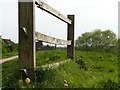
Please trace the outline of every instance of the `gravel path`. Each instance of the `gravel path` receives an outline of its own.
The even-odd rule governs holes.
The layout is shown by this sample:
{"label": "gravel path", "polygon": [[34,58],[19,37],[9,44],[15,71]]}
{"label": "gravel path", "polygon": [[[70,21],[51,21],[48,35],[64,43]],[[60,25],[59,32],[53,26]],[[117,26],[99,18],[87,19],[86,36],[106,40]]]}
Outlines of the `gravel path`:
{"label": "gravel path", "polygon": [[0,64],[5,62],[8,61],[18,58],[17,54],[16,56],[14,56],[7,58],[4,59],[0,59]]}

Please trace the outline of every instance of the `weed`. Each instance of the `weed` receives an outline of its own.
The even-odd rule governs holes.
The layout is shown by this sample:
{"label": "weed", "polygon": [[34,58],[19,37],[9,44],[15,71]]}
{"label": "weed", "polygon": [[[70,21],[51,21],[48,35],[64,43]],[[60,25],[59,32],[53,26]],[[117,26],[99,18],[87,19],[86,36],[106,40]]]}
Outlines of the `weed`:
{"label": "weed", "polygon": [[[31,87],[38,88],[65,88],[63,87],[68,86],[68,88],[119,88],[120,86],[119,84],[118,86],[118,77],[120,77],[120,76],[118,73],[118,59],[117,55],[110,54],[106,53],[90,52],[79,51],[75,51],[75,57],[74,62],[68,61],[66,63],[62,64],[57,68],[49,69],[50,70],[46,69],[45,70],[42,68],[41,67],[37,68],[36,72],[35,79],[34,81],[30,81],[30,84],[28,85],[22,86],[25,88],[33,88]],[[13,60],[2,64],[2,86],[8,88],[13,87],[20,88],[18,82],[19,79],[21,79],[18,69],[18,62],[17,60]],[[55,50],[51,51],[41,51],[36,53],[36,58],[37,66],[41,66],[45,64],[59,62],[59,61],[63,61],[67,59],[66,54],[67,53],[63,50]],[[64,81],[65,80],[67,81],[67,86],[66,84]],[[64,85],[65,83],[65,86]]]}
{"label": "weed", "polygon": [[87,70],[87,67],[85,61],[81,58],[80,58],[76,60],[76,62],[79,66],[81,68]]}

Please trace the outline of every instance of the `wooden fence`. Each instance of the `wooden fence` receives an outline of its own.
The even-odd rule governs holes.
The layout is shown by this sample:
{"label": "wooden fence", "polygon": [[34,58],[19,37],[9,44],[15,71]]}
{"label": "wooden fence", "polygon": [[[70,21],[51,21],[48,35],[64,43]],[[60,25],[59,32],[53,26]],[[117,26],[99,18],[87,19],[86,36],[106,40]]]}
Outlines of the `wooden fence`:
{"label": "wooden fence", "polygon": [[[35,39],[50,43],[51,43],[59,45],[67,45],[67,56],[68,58],[73,60],[74,58],[74,15],[68,15],[67,18],[60,13],[56,10],[47,4],[40,0],[19,0],[18,5],[19,24],[19,69],[26,69],[28,73],[31,78],[34,76],[34,71],[36,67],[35,50]],[[61,20],[67,23],[67,40],[64,40],[49,36],[43,34],[38,32],[35,32],[35,3],[37,7],[45,11]]]}

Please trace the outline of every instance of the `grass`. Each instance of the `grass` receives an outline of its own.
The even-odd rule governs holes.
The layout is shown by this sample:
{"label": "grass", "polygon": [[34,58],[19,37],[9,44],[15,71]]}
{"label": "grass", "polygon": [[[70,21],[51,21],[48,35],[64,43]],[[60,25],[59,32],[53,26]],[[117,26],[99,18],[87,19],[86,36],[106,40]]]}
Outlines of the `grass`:
{"label": "grass", "polygon": [[[35,80],[33,81],[28,85],[24,84],[23,87],[30,88],[64,88],[64,80],[67,80],[68,88],[119,88],[120,86],[118,83],[118,57],[115,55],[107,53],[90,52],[76,51],[75,54],[75,60],[73,61],[68,61],[64,64],[60,65],[58,68],[50,69],[43,70],[42,68],[38,68],[36,71],[36,73]],[[20,87],[22,86],[18,84],[18,81],[21,77],[17,70],[18,70],[18,61],[16,60],[12,61],[9,61],[3,64],[2,67],[3,68],[2,73],[2,78],[3,86],[6,87]],[[67,59],[65,51],[61,50],[56,50],[51,51],[45,51],[37,52],[36,56],[37,62],[37,66],[43,65],[48,63],[52,63]]]}
{"label": "grass", "polygon": [[54,62],[54,63],[57,62],[67,60],[66,53],[66,51],[64,50],[52,50],[48,51],[38,51],[36,54],[36,59],[37,63],[36,61],[38,67],[39,66],[46,64],[50,64]]}
{"label": "grass", "polygon": [[[15,60],[13,60],[6,62],[2,64],[2,86],[7,87],[13,87],[13,89],[15,85],[16,87],[15,83],[16,85],[18,78],[19,80],[18,67],[18,62],[16,58]],[[16,78],[15,79],[15,77],[16,77]]]}
{"label": "grass", "polygon": [[18,55],[18,52],[12,52],[10,53],[2,54],[2,58],[5,59],[3,58],[8,58],[12,56]]}

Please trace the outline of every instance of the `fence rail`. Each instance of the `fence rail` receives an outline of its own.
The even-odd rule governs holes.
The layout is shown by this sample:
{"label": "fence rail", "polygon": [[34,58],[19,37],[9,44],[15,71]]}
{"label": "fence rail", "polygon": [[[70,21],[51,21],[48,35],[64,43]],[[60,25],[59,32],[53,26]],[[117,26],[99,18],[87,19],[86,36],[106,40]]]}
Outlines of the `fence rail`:
{"label": "fence rail", "polygon": [[53,37],[47,35],[37,32],[35,32],[35,39],[49,43],[53,44],[62,45],[71,45],[71,40],[64,40]]}
{"label": "fence rail", "polygon": [[[47,4],[40,0],[30,0],[30,2],[23,2],[24,0],[19,0],[18,5],[18,14],[19,20],[18,20],[19,25],[18,30],[19,28],[19,57],[18,55],[19,63],[19,69],[21,70],[26,69],[28,73],[29,77],[34,79],[36,64],[35,45],[35,39],[50,43],[61,45],[67,45],[67,56],[68,58],[73,60],[74,58],[74,15],[67,15],[67,18]],[[35,4],[40,8],[45,11],[51,14],[61,20],[67,23],[67,40],[64,40],[53,37],[46,35],[43,34],[38,32],[35,32]],[[28,0],[25,0],[26,1]]]}
{"label": "fence rail", "polygon": [[41,0],[35,0],[35,2],[38,8],[42,8],[40,9],[44,10],[49,13],[61,20],[67,23],[71,24],[72,21],[64,16],[56,10]]}

